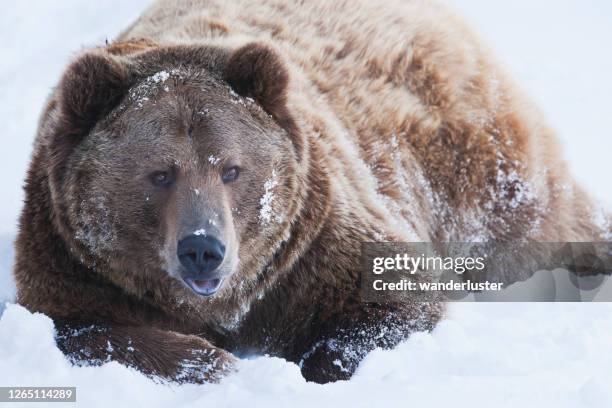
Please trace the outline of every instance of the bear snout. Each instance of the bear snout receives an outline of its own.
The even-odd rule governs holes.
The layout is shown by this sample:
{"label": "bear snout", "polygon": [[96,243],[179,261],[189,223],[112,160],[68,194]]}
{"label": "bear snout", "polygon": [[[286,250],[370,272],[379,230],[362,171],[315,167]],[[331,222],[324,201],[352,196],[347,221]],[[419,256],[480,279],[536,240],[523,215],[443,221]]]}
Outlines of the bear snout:
{"label": "bear snout", "polygon": [[224,259],[225,255],[225,246],[220,240],[213,236],[209,235],[200,235],[192,234],[180,240],[177,246],[177,255],[182,266],[181,276],[190,288],[200,295],[210,296],[217,292],[221,285],[223,277],[218,270]]}

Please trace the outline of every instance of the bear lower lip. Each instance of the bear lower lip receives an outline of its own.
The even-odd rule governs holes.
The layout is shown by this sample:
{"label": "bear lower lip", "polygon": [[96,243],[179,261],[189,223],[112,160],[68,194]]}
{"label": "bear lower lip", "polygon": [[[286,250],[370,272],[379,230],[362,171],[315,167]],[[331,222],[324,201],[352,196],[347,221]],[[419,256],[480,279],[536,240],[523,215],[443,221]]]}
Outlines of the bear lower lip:
{"label": "bear lower lip", "polygon": [[221,285],[223,280],[222,278],[206,279],[198,279],[186,278],[185,281],[192,290],[198,294],[204,296],[211,296],[215,294],[219,289]]}

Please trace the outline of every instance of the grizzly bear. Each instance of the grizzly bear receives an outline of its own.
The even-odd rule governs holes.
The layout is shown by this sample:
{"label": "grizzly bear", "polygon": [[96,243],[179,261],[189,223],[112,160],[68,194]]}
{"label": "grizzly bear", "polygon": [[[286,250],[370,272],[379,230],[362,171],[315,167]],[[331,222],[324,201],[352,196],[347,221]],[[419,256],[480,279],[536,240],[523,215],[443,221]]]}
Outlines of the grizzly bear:
{"label": "grizzly bear", "polygon": [[362,358],[375,347],[391,348],[414,332],[431,330],[444,313],[441,302],[369,303],[360,298],[359,263],[362,242],[420,242],[508,240],[561,241],[610,240],[610,220],[569,177],[552,130],[464,24],[441,4],[419,1],[312,1],[293,4],[285,0],[161,0],[153,5],[113,43],[83,52],[69,64],[42,115],[25,189],[26,195],[16,246],[15,274],[19,304],[51,316],[57,327],[57,344],[75,364],[99,364],[113,359],[159,379],[180,382],[213,382],[235,367],[237,357],[258,354],[278,356],[297,363],[306,379],[320,383],[349,378]]}

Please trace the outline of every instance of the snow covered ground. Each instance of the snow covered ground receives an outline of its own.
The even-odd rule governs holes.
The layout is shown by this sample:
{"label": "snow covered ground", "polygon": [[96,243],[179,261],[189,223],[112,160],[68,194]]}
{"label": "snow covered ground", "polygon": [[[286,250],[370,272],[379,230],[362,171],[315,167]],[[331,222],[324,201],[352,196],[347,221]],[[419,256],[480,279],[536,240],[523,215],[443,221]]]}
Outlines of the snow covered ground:
{"label": "snow covered ground", "polygon": [[296,366],[279,359],[264,357],[241,362],[238,374],[226,377],[220,385],[170,387],[156,384],[134,371],[115,363],[96,368],[71,367],[53,343],[51,320],[43,315],[33,315],[17,305],[10,305],[0,321],[0,385],[76,386],[79,405],[86,407],[128,406],[149,408],[187,406],[270,408],[275,407],[468,407],[610,407],[612,403],[612,352],[612,304],[517,304],[468,304],[453,308],[449,317],[437,327],[433,334],[417,334],[393,351],[373,351],[361,365],[352,381],[323,385],[305,382]]}
{"label": "snow covered ground", "polygon": [[[220,385],[170,387],[156,384],[138,373],[113,363],[97,368],[72,368],[54,346],[52,322],[10,303],[0,320],[0,385],[54,385],[77,386],[80,406],[247,406],[406,406],[611,407],[612,399],[612,304],[452,304],[448,318],[431,334],[418,334],[393,351],[377,351],[370,354],[351,381],[325,385],[310,384],[303,381],[296,366],[278,359],[264,357],[242,362],[239,372],[225,379]],[[563,141],[574,175],[605,203],[612,204],[612,190],[608,177],[612,172],[612,138],[608,122],[612,112],[609,96],[612,92],[612,56],[609,41],[612,36],[612,3],[605,0],[517,0],[510,2],[492,2],[484,0],[448,0],[474,24],[526,89],[537,100]],[[108,0],[97,2],[80,0],[4,2],[0,16],[0,37],[3,41],[3,57],[0,61],[0,117],[3,143],[0,152],[0,168],[4,183],[0,200],[0,312],[15,291],[10,276],[13,239],[22,196],[21,185],[30,154],[37,118],[45,99],[71,55],[83,47],[100,44],[126,26],[149,1],[141,0]]]}

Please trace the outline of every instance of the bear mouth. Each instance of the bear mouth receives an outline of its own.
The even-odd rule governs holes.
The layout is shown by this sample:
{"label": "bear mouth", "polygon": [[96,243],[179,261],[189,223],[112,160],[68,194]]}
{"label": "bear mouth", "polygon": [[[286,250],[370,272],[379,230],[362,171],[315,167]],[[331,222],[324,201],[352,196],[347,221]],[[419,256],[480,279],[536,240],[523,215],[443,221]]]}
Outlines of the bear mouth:
{"label": "bear mouth", "polygon": [[219,289],[223,281],[223,278],[204,279],[184,278],[185,283],[190,287],[193,291],[202,296],[211,296],[215,294]]}

